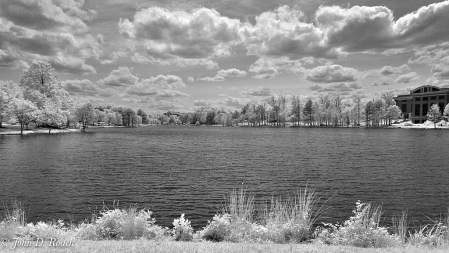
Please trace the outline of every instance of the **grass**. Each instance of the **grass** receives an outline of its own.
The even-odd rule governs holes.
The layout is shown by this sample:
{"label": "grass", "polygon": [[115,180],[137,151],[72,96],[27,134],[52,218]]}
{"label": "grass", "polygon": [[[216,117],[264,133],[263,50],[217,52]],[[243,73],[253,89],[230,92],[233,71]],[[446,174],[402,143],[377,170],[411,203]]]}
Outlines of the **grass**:
{"label": "grass", "polygon": [[240,253],[258,253],[262,252],[267,253],[289,253],[293,252],[298,253],[390,253],[419,253],[423,252],[440,253],[447,253],[449,248],[433,249],[412,246],[408,247],[384,248],[360,248],[348,246],[340,246],[316,244],[277,244],[269,243],[265,244],[243,243],[234,243],[224,242],[220,243],[206,242],[187,242],[165,241],[158,241],[144,240],[143,239],[130,241],[76,241],[73,247],[62,248],[34,247],[23,247],[11,249],[7,246],[0,246],[0,252],[8,253],[25,252],[37,253],[38,252],[77,252],[88,253],[92,252],[105,253],[124,253],[131,252],[144,253],[148,252],[155,253],[170,253],[174,252],[195,253],[227,253],[231,252]]}
{"label": "grass", "polygon": [[407,212],[394,218],[392,227],[384,227],[380,222],[382,215],[381,206],[375,206],[370,203],[357,202],[352,216],[341,225],[335,224],[326,224],[317,228],[312,226],[325,210],[314,189],[306,187],[295,192],[293,196],[285,199],[272,197],[271,202],[257,206],[253,195],[243,189],[230,191],[225,205],[203,229],[195,232],[187,218],[183,214],[173,222],[173,228],[164,228],[156,225],[151,211],[134,207],[122,208],[116,206],[112,209],[104,208],[89,221],[77,225],[65,224],[62,220],[51,222],[26,223],[26,217],[22,206],[17,201],[7,208],[0,224],[0,236],[4,241],[0,247],[0,252],[9,252],[14,240],[19,240],[34,243],[44,239],[47,245],[50,240],[75,241],[74,246],[57,248],[49,247],[19,247],[13,252],[42,252],[46,250],[68,252],[146,252],[150,249],[154,252],[397,252],[449,252],[449,218],[441,219],[414,231],[407,228]]}

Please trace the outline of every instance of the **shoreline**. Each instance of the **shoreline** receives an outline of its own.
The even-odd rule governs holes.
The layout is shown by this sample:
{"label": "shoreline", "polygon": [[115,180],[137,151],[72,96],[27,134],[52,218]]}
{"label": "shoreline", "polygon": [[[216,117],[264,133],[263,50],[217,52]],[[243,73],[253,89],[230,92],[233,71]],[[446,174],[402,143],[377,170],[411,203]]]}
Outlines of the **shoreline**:
{"label": "shoreline", "polygon": [[[81,130],[79,129],[53,129],[49,132],[51,133],[48,132],[48,129],[42,128],[41,129],[23,130],[22,136],[23,135],[29,135],[44,134],[55,134],[70,133],[81,132]],[[20,130],[8,130],[6,131],[0,131],[0,135],[21,135]]]}

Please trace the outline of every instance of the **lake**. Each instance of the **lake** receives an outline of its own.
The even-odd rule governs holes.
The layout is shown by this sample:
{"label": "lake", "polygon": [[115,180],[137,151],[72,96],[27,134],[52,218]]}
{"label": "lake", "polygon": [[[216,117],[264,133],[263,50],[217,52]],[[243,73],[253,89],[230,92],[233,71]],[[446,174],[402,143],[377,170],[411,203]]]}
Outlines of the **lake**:
{"label": "lake", "polygon": [[80,220],[90,218],[91,214],[105,205],[109,207],[117,200],[122,208],[134,204],[152,210],[158,224],[168,226],[183,212],[196,228],[206,225],[231,189],[243,187],[254,193],[257,200],[267,200],[274,196],[289,196],[299,187],[313,186],[322,197],[329,200],[325,206],[332,207],[322,218],[328,222],[337,222],[347,218],[355,206],[357,200],[382,204],[385,212],[385,222],[389,223],[392,215],[407,209],[412,221],[420,222],[446,215],[449,205],[449,131],[410,129],[316,128],[280,128],[153,126],[153,127],[88,129],[88,133],[18,136],[0,136],[0,207],[0,211],[13,200],[21,201],[28,215],[28,221],[34,221],[51,219]]}

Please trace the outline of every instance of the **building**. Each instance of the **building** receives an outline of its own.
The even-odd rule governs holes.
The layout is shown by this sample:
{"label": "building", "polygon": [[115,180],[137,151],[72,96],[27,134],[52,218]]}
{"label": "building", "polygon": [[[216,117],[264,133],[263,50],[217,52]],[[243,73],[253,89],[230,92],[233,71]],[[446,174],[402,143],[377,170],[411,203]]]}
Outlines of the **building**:
{"label": "building", "polygon": [[449,101],[449,88],[441,88],[434,86],[428,85],[424,85],[426,86],[421,86],[412,90],[409,95],[400,95],[393,98],[396,102],[396,105],[400,108],[403,113],[404,119],[409,119],[413,123],[424,123],[427,119],[427,113],[430,108],[433,104],[438,104],[442,113],[443,113],[445,107]]}

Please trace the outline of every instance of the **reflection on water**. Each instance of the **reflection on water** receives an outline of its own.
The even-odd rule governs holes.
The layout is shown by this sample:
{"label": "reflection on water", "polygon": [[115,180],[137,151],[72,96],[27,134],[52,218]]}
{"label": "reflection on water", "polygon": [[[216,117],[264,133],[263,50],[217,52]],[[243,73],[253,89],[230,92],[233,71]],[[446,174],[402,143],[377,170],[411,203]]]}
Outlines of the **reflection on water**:
{"label": "reflection on water", "polygon": [[194,127],[150,127],[131,129],[93,129],[86,133],[26,136],[0,136],[0,198],[3,203],[9,203],[13,198],[22,201],[27,208],[29,221],[61,218],[78,220],[90,217],[91,212],[105,204],[110,206],[114,200],[120,201],[121,205],[137,204],[153,211],[159,224],[170,226],[172,220],[184,212],[194,226],[204,226],[213,216],[218,205],[222,203],[226,192],[236,187],[245,187],[255,194],[257,199],[268,199],[273,196],[286,195],[307,184],[315,186],[318,192],[327,197],[333,196],[328,204],[334,208],[325,215],[327,221],[338,221],[350,215],[356,201],[382,203],[387,217],[404,210],[408,210],[411,218],[438,217],[446,212],[449,205],[449,148],[447,144],[449,132],[445,131],[394,129],[248,128]]}

